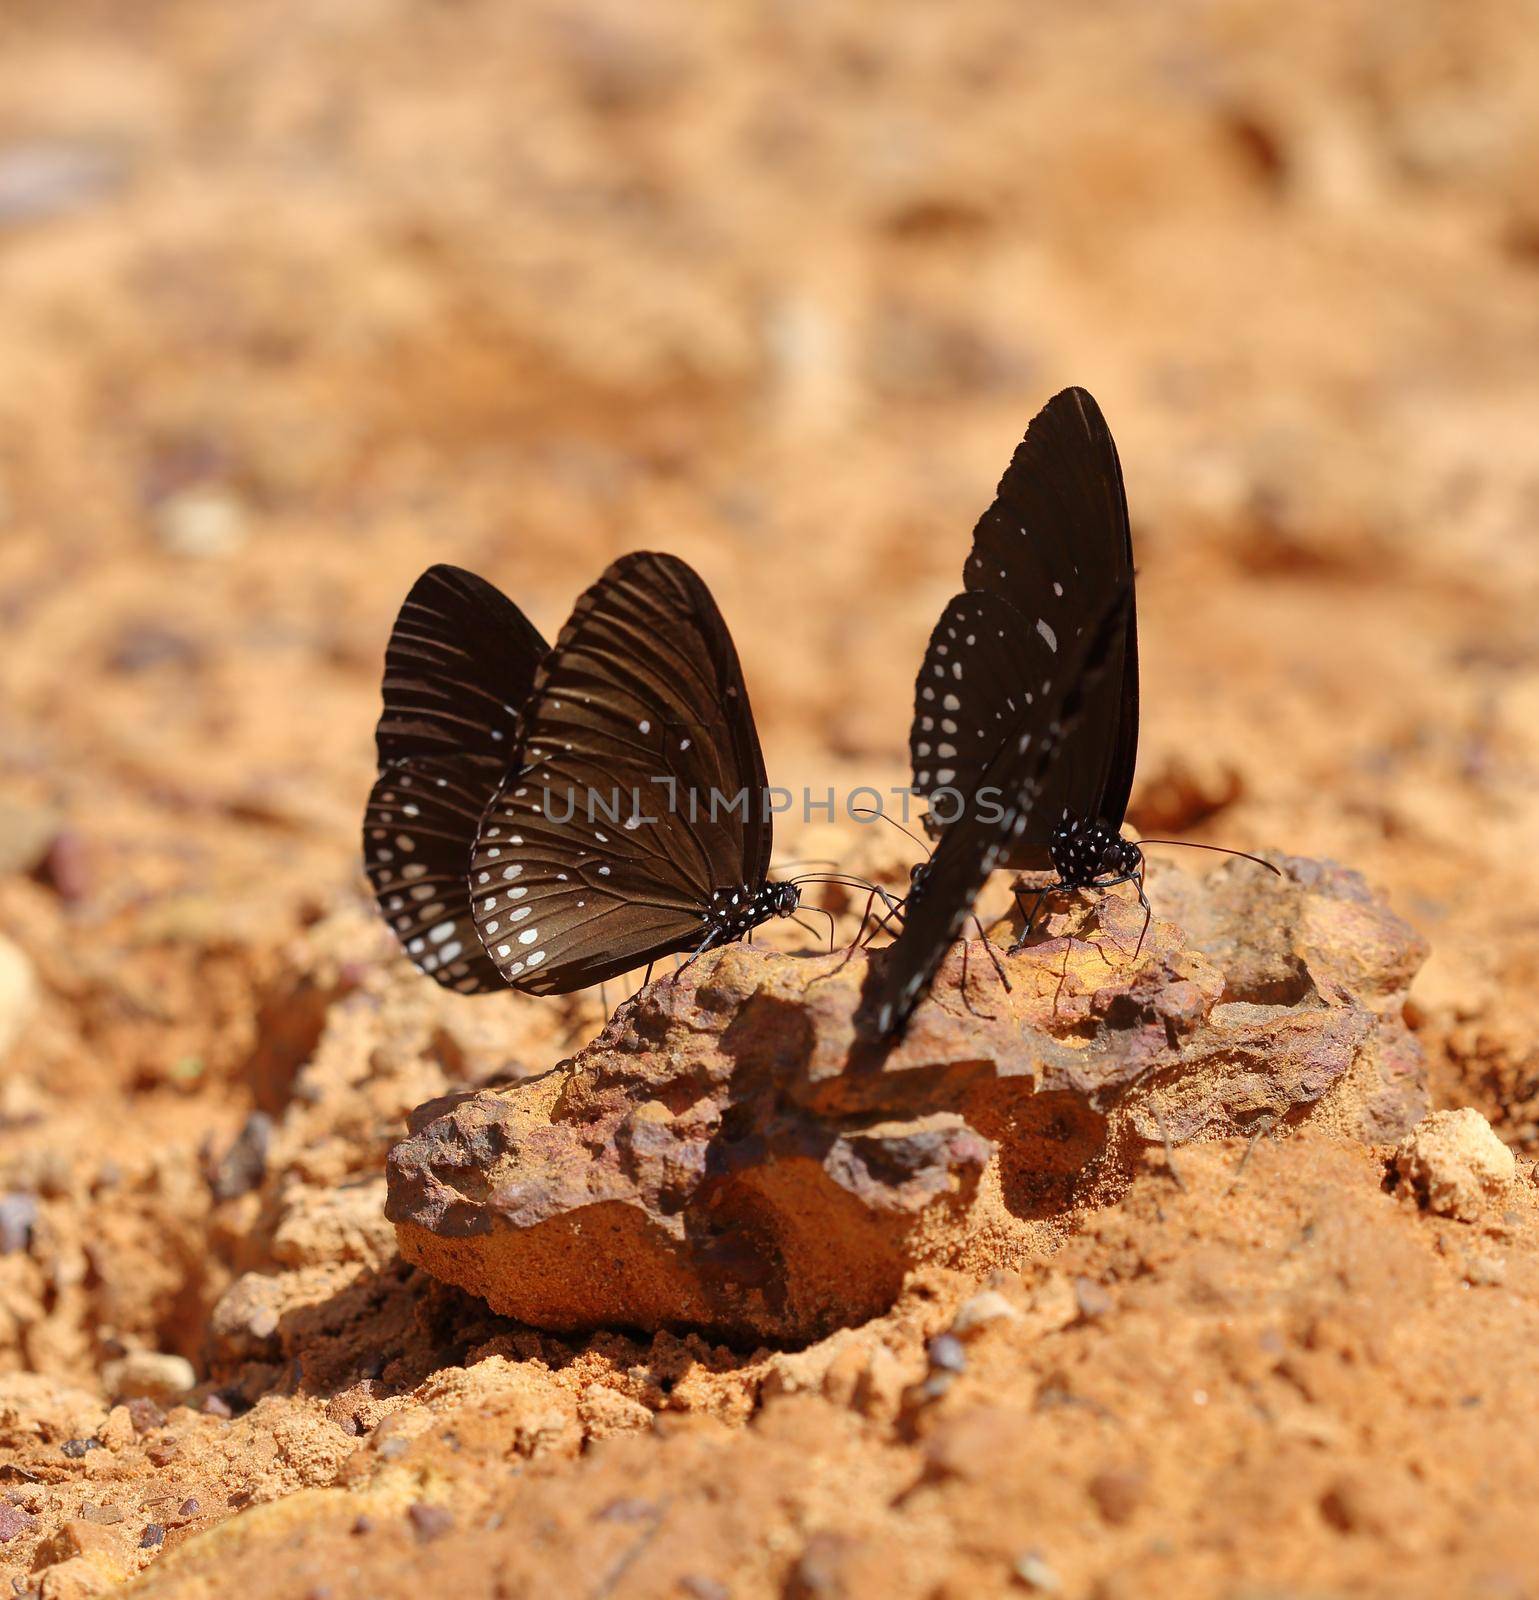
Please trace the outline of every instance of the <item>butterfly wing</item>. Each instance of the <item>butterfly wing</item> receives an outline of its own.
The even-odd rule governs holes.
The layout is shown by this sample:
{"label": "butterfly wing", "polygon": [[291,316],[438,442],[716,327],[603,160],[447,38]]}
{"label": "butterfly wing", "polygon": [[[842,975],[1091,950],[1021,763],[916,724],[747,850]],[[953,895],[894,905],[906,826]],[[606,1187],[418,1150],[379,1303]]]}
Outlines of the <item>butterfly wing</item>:
{"label": "butterfly wing", "polygon": [[869,1009],[877,1033],[884,1038],[898,1038],[961,929],[985,880],[1007,858],[1013,843],[1029,832],[1054,769],[1079,727],[1125,633],[1131,585],[1116,593],[1089,633],[1067,651],[1060,676],[1037,702],[1014,720],[998,753],[983,772],[962,813],[946,827],[921,880],[910,895],[900,934],[888,950]]}
{"label": "butterfly wing", "polygon": [[[1109,595],[1131,590],[1133,573],[1130,529],[1120,465],[1112,436],[1094,399],[1084,389],[1070,388],[1053,397],[1032,421],[1000,484],[994,501],[978,522],[963,577],[968,591],[996,595],[1016,612],[1014,653],[1028,669],[1016,682],[1023,691],[1052,674],[1050,668],[1096,623]],[[1006,865],[1045,866],[1048,835],[1063,812],[1120,827],[1130,795],[1136,758],[1139,705],[1135,607],[1130,600],[1121,636],[1112,642],[1106,666],[1088,697],[1075,734],[1054,764],[1027,831],[1012,847]],[[955,647],[943,664],[970,684],[967,694],[954,694],[966,712],[958,721],[979,726],[971,696],[985,695],[991,669],[1008,664],[981,658],[974,668]],[[919,681],[939,685],[935,660],[928,654]],[[916,787],[927,789],[917,776],[925,769],[915,761]],[[916,704],[916,724],[927,712]]]}
{"label": "butterfly wing", "polygon": [[506,987],[475,936],[465,877],[477,827],[516,743],[517,718],[547,645],[516,606],[487,582],[457,567],[437,565],[422,573],[401,607],[386,651],[382,713],[375,731],[380,770],[365,809],[363,837],[365,867],[380,910],[415,964],[443,984],[465,993],[493,992]]}
{"label": "butterfly wing", "polygon": [[769,867],[772,831],[764,809],[765,769],[739,661],[726,626],[705,584],[685,563],[671,556],[639,552],[619,559],[582,597],[539,673],[523,719],[518,759],[487,812],[473,853],[470,884],[479,939],[507,982],[536,993],[569,993],[673,952],[695,949],[705,936],[704,914],[716,889],[763,886]]}
{"label": "butterfly wing", "polygon": [[910,752],[915,788],[931,802],[926,828],[937,838],[944,830],[948,796],[971,796],[1018,724],[1034,715],[1046,716],[1045,696],[1060,663],[1040,631],[1024,627],[1019,612],[988,590],[955,595],[947,604],[931,636],[915,685],[915,712],[910,734]]}
{"label": "butterfly wing", "polygon": [[405,760],[443,756],[488,761],[501,772],[509,761],[518,715],[548,645],[518,607],[493,586],[471,572],[440,563],[426,570],[412,586],[396,619],[386,651],[382,713],[375,732],[380,770]]}

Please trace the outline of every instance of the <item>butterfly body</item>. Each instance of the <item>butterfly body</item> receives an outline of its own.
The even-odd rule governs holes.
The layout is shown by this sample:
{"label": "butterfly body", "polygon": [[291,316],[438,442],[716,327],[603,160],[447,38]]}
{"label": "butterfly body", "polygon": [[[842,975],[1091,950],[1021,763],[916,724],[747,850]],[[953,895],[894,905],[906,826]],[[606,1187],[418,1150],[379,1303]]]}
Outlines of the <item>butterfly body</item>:
{"label": "butterfly body", "polygon": [[749,884],[715,890],[701,921],[706,933],[701,943],[711,947],[739,940],[762,924],[774,918],[793,916],[800,903],[800,890],[793,884],[776,882],[764,884],[756,890]]}
{"label": "butterfly body", "polygon": [[1052,862],[1058,881],[1054,887],[1072,889],[1108,886],[1103,880],[1127,881],[1137,876],[1143,865],[1142,853],[1138,846],[1104,823],[1088,822],[1065,811],[1051,833],[1049,845]]}

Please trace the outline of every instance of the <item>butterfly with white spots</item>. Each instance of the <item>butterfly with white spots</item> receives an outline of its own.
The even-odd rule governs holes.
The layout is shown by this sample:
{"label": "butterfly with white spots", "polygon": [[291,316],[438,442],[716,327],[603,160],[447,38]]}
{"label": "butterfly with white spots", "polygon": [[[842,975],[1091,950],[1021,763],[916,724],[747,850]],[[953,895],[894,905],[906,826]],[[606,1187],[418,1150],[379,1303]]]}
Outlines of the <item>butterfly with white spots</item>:
{"label": "butterfly with white spots", "polygon": [[672,953],[697,953],[742,937],[767,918],[794,914],[800,897],[794,885],[768,882],[772,837],[763,760],[737,653],[709,589],[691,568],[673,556],[636,552],[615,562],[580,599],[538,674],[524,711],[515,759],[482,822],[473,851],[469,886],[479,940],[506,983],[534,993],[564,993],[584,988]]}
{"label": "butterfly with white spots", "polygon": [[1130,528],[1120,465],[1113,439],[1095,400],[1081,388],[1056,394],[1031,423],[979,524],[964,569],[965,591],[949,600],[932,634],[916,682],[910,749],[914,787],[931,801],[924,827],[939,843],[930,862],[916,869],[901,932],[888,954],[873,1006],[879,1033],[900,1034],[992,870],[1056,870],[1060,886],[1100,886],[1142,877],[1142,854],[1120,832],[1133,782],[1139,717],[1136,611]]}

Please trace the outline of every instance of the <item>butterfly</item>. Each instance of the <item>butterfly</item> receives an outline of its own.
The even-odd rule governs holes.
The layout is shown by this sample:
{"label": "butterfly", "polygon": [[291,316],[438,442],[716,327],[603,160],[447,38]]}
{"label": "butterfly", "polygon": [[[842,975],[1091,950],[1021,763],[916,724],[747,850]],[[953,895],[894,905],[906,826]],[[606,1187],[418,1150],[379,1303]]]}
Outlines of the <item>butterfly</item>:
{"label": "butterfly", "polygon": [[[1031,423],[977,528],[963,574],[966,592],[949,601],[930,639],[918,677],[910,743],[915,788],[929,797],[944,789],[966,798],[1007,740],[1010,724],[1045,726],[1053,682],[1062,682],[1065,656],[1119,593],[1127,592],[1123,635],[1111,639],[1094,683],[1086,686],[1074,736],[1058,752],[1025,830],[1010,838],[999,865],[1021,870],[1054,869],[1062,887],[1086,887],[1108,874],[1124,881],[1141,867],[1141,853],[1120,834],[1133,784],[1138,739],[1139,689],[1132,544],[1123,479],[1114,440],[1097,403],[1086,390],[1070,387],[1051,398]],[[925,826],[935,836],[945,831],[945,810],[933,805]]]}
{"label": "butterfly", "polygon": [[378,773],[365,809],[363,829],[364,865],[380,910],[413,963],[442,984],[465,994],[501,991],[506,985],[476,936],[466,879],[476,831],[516,748],[518,718],[548,645],[518,607],[488,582],[454,565],[430,566],[415,582],[400,609],[387,646],[382,690],[384,707],[376,729]]}
{"label": "butterfly", "polygon": [[773,916],[793,917],[800,899],[796,884],[768,881],[772,842],[763,759],[740,664],[725,623],[704,581],[683,561],[665,554],[633,553],[614,562],[582,597],[537,672],[521,716],[514,760],[482,819],[469,865],[475,927],[487,956],[508,985],[539,994],[571,993],[672,953],[697,954],[740,938]]}
{"label": "butterfly", "polygon": [[1120,464],[1106,420],[1089,392],[1073,387],[1053,396],[1031,423],[975,533],[964,571],[965,590],[948,601],[929,641],[916,682],[910,749],[915,789],[930,800],[925,829],[940,841],[930,862],[916,870],[902,930],[887,960],[875,1018],[882,1034],[900,1033],[989,873],[997,867],[1055,870],[1058,887],[1105,887],[1132,879],[1142,888],[1142,852],[1120,834],[1135,772],[1139,709],[1136,620],[1130,528]]}

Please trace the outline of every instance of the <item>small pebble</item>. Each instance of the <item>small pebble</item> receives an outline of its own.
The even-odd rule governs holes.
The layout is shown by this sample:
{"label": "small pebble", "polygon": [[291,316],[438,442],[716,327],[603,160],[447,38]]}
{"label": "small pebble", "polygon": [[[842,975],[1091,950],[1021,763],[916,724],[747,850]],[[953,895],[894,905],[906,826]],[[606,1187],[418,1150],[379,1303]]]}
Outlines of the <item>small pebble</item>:
{"label": "small pebble", "polygon": [[944,1333],[931,1340],[928,1349],[929,1364],[933,1370],[957,1374],[965,1371],[967,1363],[965,1350],[960,1340],[950,1333]]}
{"label": "small pebble", "polygon": [[1114,1303],[1110,1294],[1105,1287],[1092,1279],[1081,1276],[1075,1278],[1073,1285],[1077,1307],[1081,1317],[1091,1320],[1107,1315],[1112,1311]]}
{"label": "small pebble", "polygon": [[138,1548],[145,1549],[158,1547],[163,1543],[166,1531],[162,1524],[150,1523],[143,1530]]}
{"label": "small pebble", "polygon": [[1396,1169],[1426,1210],[1471,1223],[1502,1201],[1516,1177],[1516,1161],[1480,1111],[1467,1107],[1429,1113],[1400,1143],[1394,1157]]}
{"label": "small pebble", "polygon": [[1006,1297],[995,1290],[984,1290],[972,1296],[959,1307],[951,1327],[951,1333],[960,1337],[966,1337],[992,1322],[1003,1320],[1018,1320],[1022,1314]]}
{"label": "small pebble", "polygon": [[6,1543],[36,1526],[37,1519],[24,1509],[16,1505],[8,1503],[0,1503],[0,1544]]}
{"label": "small pebble", "polygon": [[178,1508],[178,1518],[189,1519],[197,1516],[200,1511],[199,1501],[195,1498],[189,1497]]}
{"label": "small pebble", "polygon": [[88,847],[81,835],[69,828],[58,833],[50,843],[34,874],[38,881],[55,892],[61,900],[70,905],[78,904],[89,898],[93,886]]}
{"label": "small pebble", "polygon": [[596,1519],[605,1522],[634,1523],[654,1519],[659,1509],[654,1501],[636,1498],[622,1498],[610,1502],[597,1513]]}
{"label": "small pebble", "polygon": [[24,1191],[14,1191],[0,1198],[0,1255],[21,1253],[29,1250],[39,1214],[37,1199],[34,1194]]}
{"label": "small pebble", "polygon": [[165,1413],[155,1401],[147,1397],[138,1396],[129,1400],[126,1405],[129,1418],[135,1433],[141,1435],[155,1431],[165,1426],[167,1420]]}
{"label": "small pebble", "polygon": [[453,1517],[445,1507],[428,1502],[417,1502],[408,1508],[408,1516],[417,1540],[422,1543],[432,1542],[453,1529]]}
{"label": "small pebble", "polygon": [[101,1448],[100,1442],[93,1438],[75,1438],[65,1441],[61,1446],[61,1451],[68,1459],[80,1459],[90,1450]]}
{"label": "small pebble", "polygon": [[266,1173],[274,1120],[264,1112],[256,1111],[249,1115],[229,1150],[217,1165],[210,1178],[210,1186],[215,1199],[222,1202],[241,1197],[259,1187]]}
{"label": "small pebble", "polygon": [[1089,1494],[1106,1522],[1119,1526],[1130,1521],[1145,1498],[1146,1476],[1138,1467],[1108,1469],[1097,1474],[1089,1481]]}
{"label": "small pebble", "polygon": [[216,486],[206,484],[193,486],[172,493],[157,508],[155,531],[162,545],[175,554],[206,559],[231,555],[247,541],[249,521],[244,507],[233,494]]}
{"label": "small pebble", "polygon": [[1062,1591],[1062,1583],[1054,1569],[1037,1552],[1033,1551],[1018,1557],[1014,1564],[1014,1574],[1026,1587],[1042,1593],[1056,1594]]}
{"label": "small pebble", "polygon": [[196,1382],[196,1373],[191,1363],[182,1356],[152,1351],[132,1351],[118,1360],[107,1363],[102,1370],[103,1381],[110,1392],[118,1399],[145,1398],[167,1405],[175,1404],[188,1394]]}

